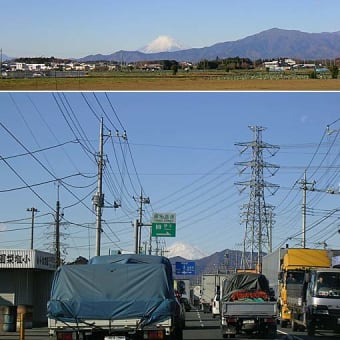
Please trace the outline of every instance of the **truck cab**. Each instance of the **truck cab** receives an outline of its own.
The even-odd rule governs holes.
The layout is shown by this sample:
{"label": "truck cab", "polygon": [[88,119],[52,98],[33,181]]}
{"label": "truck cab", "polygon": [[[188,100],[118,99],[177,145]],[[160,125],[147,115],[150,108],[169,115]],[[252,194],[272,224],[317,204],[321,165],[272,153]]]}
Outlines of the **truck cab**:
{"label": "truck cab", "polygon": [[287,299],[293,296],[294,297],[298,296],[302,291],[305,273],[305,270],[301,269],[297,269],[293,270],[289,270],[279,273],[279,286],[280,296],[278,301],[279,307],[279,312],[280,316],[279,320],[281,328],[287,327],[288,323],[290,323],[291,317],[291,312],[287,304]]}
{"label": "truck cab", "polygon": [[286,327],[292,323],[292,312],[290,306],[295,304],[295,302],[301,294],[304,282],[305,274],[311,268],[329,268],[331,263],[330,262],[328,251],[324,249],[292,248],[287,248],[281,252],[279,262],[280,269],[279,276],[279,292],[278,297],[280,327]]}
{"label": "truck cab", "polygon": [[296,298],[295,303],[292,299],[289,303],[291,310],[292,328],[294,331],[301,327],[307,330],[309,336],[314,336],[316,329],[327,330],[332,330],[336,332],[340,332],[340,269],[330,268],[311,268],[306,274],[302,292],[299,297]]}
{"label": "truck cab", "polygon": [[309,327],[312,331],[317,327],[334,330],[338,332],[340,331],[340,269],[334,269],[326,268],[324,269],[314,269],[310,271],[310,277],[307,285],[305,305],[308,311]]}

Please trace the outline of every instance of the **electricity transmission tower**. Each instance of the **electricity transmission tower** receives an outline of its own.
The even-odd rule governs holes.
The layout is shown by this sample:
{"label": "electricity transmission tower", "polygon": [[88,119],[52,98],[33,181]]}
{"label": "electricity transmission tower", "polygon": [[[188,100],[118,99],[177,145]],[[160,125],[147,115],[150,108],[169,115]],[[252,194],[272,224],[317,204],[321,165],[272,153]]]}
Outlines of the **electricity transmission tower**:
{"label": "electricity transmission tower", "polygon": [[[273,213],[274,207],[265,203],[265,188],[273,195],[278,190],[279,186],[265,181],[264,168],[268,171],[271,177],[279,170],[279,166],[265,162],[263,152],[265,150],[269,152],[270,156],[274,156],[278,150],[280,146],[271,145],[262,141],[262,133],[266,128],[259,126],[248,126],[254,132],[254,140],[250,142],[240,143],[236,143],[235,145],[242,147],[241,153],[249,149],[252,151],[252,158],[250,161],[234,163],[241,167],[240,174],[244,173],[248,167],[251,169],[251,179],[248,181],[234,183],[242,187],[241,192],[248,187],[250,192],[248,203],[242,206],[241,221],[245,223],[245,233],[243,245],[242,265],[243,269],[256,269],[260,272],[263,252],[270,252],[272,249],[272,236]],[[250,254],[250,258],[246,256],[247,250]],[[257,257],[255,259],[255,253],[257,253]]]}

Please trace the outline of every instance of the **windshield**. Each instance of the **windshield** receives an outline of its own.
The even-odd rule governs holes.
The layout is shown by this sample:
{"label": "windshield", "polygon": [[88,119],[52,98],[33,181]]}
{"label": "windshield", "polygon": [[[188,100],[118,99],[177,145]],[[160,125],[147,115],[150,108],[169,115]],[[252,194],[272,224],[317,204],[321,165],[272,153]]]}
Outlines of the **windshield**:
{"label": "windshield", "polygon": [[315,288],[317,296],[322,297],[326,296],[329,297],[340,298],[340,273],[328,272],[317,273],[316,279],[317,279]]}
{"label": "windshield", "polygon": [[289,284],[302,284],[304,280],[305,271],[289,271],[287,272],[286,283]]}

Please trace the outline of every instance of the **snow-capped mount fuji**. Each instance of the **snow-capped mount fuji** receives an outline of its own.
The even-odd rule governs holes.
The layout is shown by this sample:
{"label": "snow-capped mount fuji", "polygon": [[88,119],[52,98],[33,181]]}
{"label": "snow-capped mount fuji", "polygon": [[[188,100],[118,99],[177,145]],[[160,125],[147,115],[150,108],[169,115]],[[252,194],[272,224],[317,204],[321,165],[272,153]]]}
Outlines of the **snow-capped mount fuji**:
{"label": "snow-capped mount fuji", "polygon": [[[186,47],[176,51],[171,51],[148,53],[140,51],[126,51],[122,50],[108,55],[96,54],[98,55],[89,55],[78,60],[83,62],[101,60],[108,60],[130,62],[169,60],[197,62],[205,59],[210,60],[216,60],[216,58],[225,58],[238,56],[253,59],[267,59],[276,58],[283,56],[293,58],[313,60],[322,59],[334,59],[339,57],[340,53],[340,32],[310,33],[294,30],[286,30],[277,28],[273,28],[235,41],[228,41],[215,44],[211,46],[198,48],[192,48]],[[166,49],[164,46],[160,48],[162,40],[161,38],[156,45],[161,49]],[[152,50],[152,42],[148,45]]]}
{"label": "snow-capped mount fuji", "polygon": [[169,247],[168,247],[166,256],[169,258],[177,257],[181,257],[187,260],[197,260],[206,257],[207,255],[205,254],[199,249],[198,248],[183,242],[177,242],[175,243]]}
{"label": "snow-capped mount fuji", "polygon": [[170,36],[162,35],[160,36],[159,36],[147,45],[139,50],[140,52],[147,53],[151,53],[170,52],[179,51],[186,48],[183,45]]}

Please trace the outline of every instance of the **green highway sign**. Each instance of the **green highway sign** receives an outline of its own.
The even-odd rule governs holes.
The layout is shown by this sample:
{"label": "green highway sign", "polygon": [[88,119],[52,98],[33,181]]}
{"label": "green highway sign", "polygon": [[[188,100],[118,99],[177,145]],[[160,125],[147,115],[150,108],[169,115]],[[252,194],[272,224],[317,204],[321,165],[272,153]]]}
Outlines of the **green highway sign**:
{"label": "green highway sign", "polygon": [[176,235],[176,214],[174,213],[153,213],[152,220],[152,231],[151,236],[154,237],[175,237]]}
{"label": "green highway sign", "polygon": [[152,223],[152,237],[175,237],[176,235],[176,224],[174,223]]}

